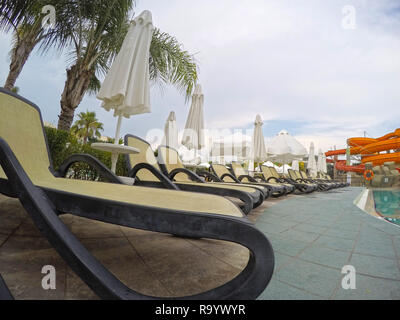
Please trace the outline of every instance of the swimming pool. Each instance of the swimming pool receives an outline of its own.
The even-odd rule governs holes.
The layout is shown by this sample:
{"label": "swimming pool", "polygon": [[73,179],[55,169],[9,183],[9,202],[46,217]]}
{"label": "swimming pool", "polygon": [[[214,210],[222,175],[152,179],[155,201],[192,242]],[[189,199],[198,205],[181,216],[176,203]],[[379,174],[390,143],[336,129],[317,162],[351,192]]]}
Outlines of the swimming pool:
{"label": "swimming pool", "polygon": [[376,212],[380,215],[386,220],[392,223],[396,224],[400,226],[400,191],[384,190],[374,190],[373,193],[375,205]]}

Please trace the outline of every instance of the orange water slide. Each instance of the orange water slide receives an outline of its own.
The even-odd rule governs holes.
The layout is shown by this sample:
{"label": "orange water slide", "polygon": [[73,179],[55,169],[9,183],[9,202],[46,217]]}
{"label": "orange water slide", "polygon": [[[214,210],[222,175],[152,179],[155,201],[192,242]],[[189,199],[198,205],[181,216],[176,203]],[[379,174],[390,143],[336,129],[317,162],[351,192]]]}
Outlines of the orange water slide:
{"label": "orange water slide", "polygon": [[[361,155],[363,164],[356,166],[347,166],[345,161],[341,160],[336,162],[336,167],[338,170],[362,173],[365,169],[364,164],[371,161],[375,165],[381,165],[387,162],[395,162],[400,163],[400,128],[393,132],[376,139],[370,138],[365,138],[357,137],[348,139],[347,143],[350,147],[350,155]],[[342,155],[346,154],[346,149],[342,149],[340,150],[328,151],[326,154],[327,157]],[[394,150],[399,151],[394,153],[387,153],[390,150]],[[379,152],[386,152],[386,153],[381,153]]]}

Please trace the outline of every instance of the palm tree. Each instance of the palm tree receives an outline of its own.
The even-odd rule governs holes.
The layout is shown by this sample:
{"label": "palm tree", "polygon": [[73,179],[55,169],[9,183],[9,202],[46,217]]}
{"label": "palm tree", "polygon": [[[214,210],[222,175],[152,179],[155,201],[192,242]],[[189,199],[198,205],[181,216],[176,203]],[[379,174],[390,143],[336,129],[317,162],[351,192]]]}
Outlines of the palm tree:
{"label": "palm tree", "polygon": [[[0,17],[0,29],[7,31],[14,30],[13,35],[12,49],[10,53],[11,58],[10,69],[7,79],[4,85],[6,89],[11,90],[14,86],[17,79],[30,55],[36,46],[40,43],[43,52],[49,49],[52,45],[56,44],[60,50],[67,45],[68,28],[66,26],[72,24],[70,13],[70,8],[67,4],[71,5],[71,1],[63,0],[45,0],[23,1],[19,0],[15,1],[2,0],[0,7],[3,13]],[[53,5],[57,13],[56,23],[53,29],[47,29],[42,27],[42,23],[43,15],[41,10],[46,5]]]}
{"label": "palm tree", "polygon": [[[61,112],[59,116],[58,129],[63,130],[69,130],[73,120],[75,110],[79,105],[86,92],[95,93],[100,89],[99,75],[104,75],[121,47],[129,27],[128,16],[132,3],[126,0],[113,0],[112,4],[109,0],[96,1],[96,6],[92,7],[91,23],[86,23],[81,20],[78,27],[74,29],[73,36],[74,49],[69,53],[73,64],[67,71],[67,78],[61,98]],[[190,96],[197,81],[197,67],[192,55],[185,51],[175,38],[157,29],[153,35],[150,51],[150,79],[161,84],[171,83],[181,91],[185,91],[187,99]]]}
{"label": "palm tree", "polygon": [[[16,80],[29,56],[35,47],[40,43],[40,49],[44,53],[51,47],[55,45],[60,51],[72,44],[72,49],[69,55],[70,66],[67,70],[67,77],[61,99],[61,112],[59,117],[58,128],[64,130],[69,130],[72,124],[75,110],[78,106],[86,93],[96,93],[100,87],[99,75],[106,73],[111,63],[121,46],[129,27],[128,15],[136,0],[100,0],[94,1],[72,0],[0,0],[0,29],[7,31],[14,30],[14,37],[10,68],[5,87],[11,90],[15,85]],[[190,96],[197,80],[197,67],[193,57],[186,51],[182,47],[175,38],[166,33],[156,29],[153,36],[150,52],[150,78],[161,85],[171,83],[181,91],[185,91],[187,100]],[[56,25],[52,31],[41,28],[42,17],[41,12],[42,5],[54,5],[57,14]]]}
{"label": "palm tree", "polygon": [[103,124],[99,122],[96,117],[96,113],[87,111],[85,112],[81,112],[78,116],[79,119],[75,122],[71,129],[71,132],[76,135],[80,140],[81,138],[84,144],[86,144],[90,138],[91,139],[95,137],[100,138],[101,136],[101,131],[103,131]]}
{"label": "palm tree", "polygon": [[156,28],[153,35],[150,50],[150,79],[161,84],[173,84],[179,91],[184,92],[186,96],[186,101],[190,98],[198,78],[197,67],[194,57],[184,50],[182,46],[175,37],[173,37],[167,33],[163,32]]}

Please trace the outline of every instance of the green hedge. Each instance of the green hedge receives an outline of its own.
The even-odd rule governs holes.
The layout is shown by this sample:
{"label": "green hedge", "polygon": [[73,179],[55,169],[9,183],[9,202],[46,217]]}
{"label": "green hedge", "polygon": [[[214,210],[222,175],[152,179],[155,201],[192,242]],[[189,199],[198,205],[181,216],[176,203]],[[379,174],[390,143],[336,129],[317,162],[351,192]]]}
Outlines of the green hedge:
{"label": "green hedge", "polygon": [[[68,132],[59,130],[49,127],[45,127],[45,131],[49,146],[50,152],[54,167],[57,170],[62,163],[70,156],[74,154],[89,154],[95,157],[109,168],[111,168],[111,153],[95,150],[90,147],[90,144],[83,144],[79,142],[75,136]],[[74,164],[68,174],[68,176],[72,178],[88,180],[97,180],[101,181],[101,179],[97,172],[84,163]],[[127,176],[127,171],[124,155],[120,155],[118,160],[116,173],[120,176]]]}

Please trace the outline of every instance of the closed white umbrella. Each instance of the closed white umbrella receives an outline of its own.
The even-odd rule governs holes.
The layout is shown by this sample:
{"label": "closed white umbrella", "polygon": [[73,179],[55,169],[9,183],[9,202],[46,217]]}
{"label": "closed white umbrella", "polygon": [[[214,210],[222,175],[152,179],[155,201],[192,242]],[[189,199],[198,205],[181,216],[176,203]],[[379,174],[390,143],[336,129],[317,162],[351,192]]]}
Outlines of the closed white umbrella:
{"label": "closed white umbrella", "polygon": [[292,169],[296,171],[299,171],[299,160],[293,160],[292,165]]}
{"label": "closed white umbrella", "polygon": [[265,142],[262,130],[263,122],[260,115],[257,115],[256,118],[254,125],[255,125],[254,130],[252,142],[252,147],[251,156],[253,161],[258,162],[262,162],[266,160],[267,158],[267,154],[265,144]]}
{"label": "closed white umbrella", "polygon": [[323,152],[323,158],[321,172],[326,173],[327,173],[327,165],[326,156]]}
{"label": "closed white umbrella", "polygon": [[273,138],[269,144],[268,149],[267,147],[268,158],[273,161],[285,164],[290,163],[294,160],[303,157],[307,155],[307,151],[301,143],[299,142],[285,130],[282,130],[278,135]]}
{"label": "closed white umbrella", "polygon": [[204,129],[204,118],[203,114],[204,100],[204,94],[203,96],[201,85],[196,85],[195,91],[192,96],[192,102],[182,139],[182,145],[186,146],[190,150],[194,149],[199,150],[205,146]]}
{"label": "closed white umbrella", "polygon": [[171,147],[175,149],[178,149],[178,130],[176,122],[176,117],[175,112],[172,111],[167,119],[164,130],[165,135],[163,140],[163,144],[167,146]]}
{"label": "closed white umbrella", "polygon": [[307,168],[312,177],[316,177],[318,172],[317,165],[315,158],[315,151],[314,144],[312,141],[310,145],[310,150],[308,160]]}
{"label": "closed white umbrella", "polygon": [[321,149],[320,148],[318,154],[317,167],[317,171],[319,172],[323,172],[323,154]]}
{"label": "closed white umbrella", "polygon": [[262,128],[263,123],[262,119],[260,115],[257,115],[255,121],[254,125],[254,129],[252,141],[251,154],[248,168],[251,175],[253,170],[254,172],[254,162],[262,162],[266,160],[267,156],[264,137],[263,135]]}
{"label": "closed white umbrella", "polygon": [[[103,101],[102,105],[107,111],[114,110],[114,116],[118,118],[115,139],[115,144],[119,144],[121,123],[123,117],[128,118],[132,115],[147,113],[151,112],[150,105],[149,82],[149,51],[154,30],[151,12],[144,11],[132,21],[120,51],[107,74],[98,94],[97,98]],[[117,160],[117,156],[113,156],[112,162],[114,169]]]}

